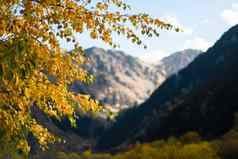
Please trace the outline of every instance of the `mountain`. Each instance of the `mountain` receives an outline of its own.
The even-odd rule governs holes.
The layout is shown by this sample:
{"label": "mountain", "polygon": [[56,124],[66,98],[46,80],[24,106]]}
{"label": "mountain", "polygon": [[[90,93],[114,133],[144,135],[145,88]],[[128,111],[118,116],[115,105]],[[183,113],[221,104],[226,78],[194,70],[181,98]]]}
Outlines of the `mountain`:
{"label": "mountain", "polygon": [[138,104],[135,102],[142,102],[154,89],[158,85],[165,80],[165,76],[163,70],[157,70],[153,67],[145,64],[137,58],[127,55],[121,51],[114,51],[110,50],[106,51],[102,49],[98,48],[91,48],[86,50],[86,54],[89,59],[89,64],[87,65],[87,69],[96,76],[96,81],[91,85],[82,89],[89,93],[94,95],[96,99],[107,105],[112,105],[117,107],[122,106],[133,105]]}
{"label": "mountain", "polygon": [[97,99],[107,106],[112,106],[115,108],[125,108],[140,104],[141,103],[150,96],[153,91],[169,76],[175,73],[186,66],[197,56],[202,52],[195,50],[185,50],[171,55],[161,60],[157,65],[147,64],[137,58],[127,55],[123,51],[110,50],[106,50],[99,48],[93,47],[85,50],[86,54],[89,59],[89,63],[86,65],[86,69],[90,72],[96,76],[96,80],[91,86],[79,85],[81,84],[76,82],[74,86],[74,90],[77,91],[80,86],[82,91],[93,95]]}
{"label": "mountain", "polygon": [[223,134],[231,128],[234,115],[238,110],[238,99],[237,101],[238,92],[238,24],[228,31],[217,41],[213,47],[209,48],[207,52],[199,55],[195,60],[186,67],[177,73],[171,76],[156,90],[152,94],[149,99],[137,107],[135,107],[121,113],[113,125],[101,138],[98,143],[98,148],[105,149],[116,147],[139,141],[149,141],[160,138],[165,138],[171,136],[178,136],[189,131],[197,131],[205,138],[212,138]]}
{"label": "mountain", "polygon": [[176,73],[180,70],[184,68],[191,62],[200,54],[203,53],[200,50],[188,49],[182,51],[176,52],[167,57],[163,58],[159,63],[159,64],[156,65],[157,69],[165,70],[166,74],[166,77],[168,77]]}
{"label": "mountain", "polygon": [[[202,52],[194,50],[187,50],[173,54],[170,56],[165,58],[165,61],[160,62],[156,65],[149,65],[134,57],[127,55],[121,51],[104,50],[99,48],[94,47],[86,50],[85,51],[90,63],[85,66],[84,67],[93,74],[96,75],[96,80],[94,84],[89,86],[82,85],[77,82],[71,87],[76,93],[79,89],[94,95],[92,96],[104,103],[106,108],[110,109],[109,114],[110,115],[114,107],[107,107],[107,105],[125,106],[127,105],[131,106],[136,104],[136,102],[142,102],[150,95],[152,91],[160,85],[169,74],[175,73],[180,69],[184,67],[196,56]],[[60,121],[49,118],[43,114],[40,110],[34,108],[33,113],[36,119],[51,131],[60,136],[66,141],[66,144],[57,144],[53,146],[58,150],[71,151],[79,151],[92,147],[96,144],[97,139],[101,137],[105,131],[111,126],[112,122],[107,120],[107,116],[105,117],[106,112],[98,115],[90,114],[85,114],[79,111],[77,114],[76,128],[72,127],[69,120],[66,118]],[[32,152],[36,153],[39,149],[36,145],[34,139],[31,139],[32,143]],[[166,73],[163,65],[169,66],[174,69],[169,69]],[[178,67],[173,66],[178,63]],[[120,108],[115,111],[118,111],[121,107]]]}

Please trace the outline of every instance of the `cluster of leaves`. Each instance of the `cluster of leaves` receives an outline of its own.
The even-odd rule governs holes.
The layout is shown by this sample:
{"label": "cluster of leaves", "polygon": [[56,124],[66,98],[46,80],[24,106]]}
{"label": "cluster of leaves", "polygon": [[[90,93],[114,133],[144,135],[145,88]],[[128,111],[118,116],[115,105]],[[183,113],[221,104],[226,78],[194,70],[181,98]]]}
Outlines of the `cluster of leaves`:
{"label": "cluster of leaves", "polygon": [[[0,100],[0,107],[1,143],[7,149],[16,148],[26,154],[31,150],[27,140],[29,133],[33,135],[44,150],[48,144],[59,140],[32,117],[32,107],[37,107],[49,116],[59,119],[64,116],[68,116],[73,121],[75,109],[91,110],[94,111],[98,110],[98,103],[93,100],[88,96],[83,94],[76,95],[68,90],[67,86],[76,80],[86,84],[91,82],[92,76],[87,73],[81,66],[86,61],[83,54],[83,50],[75,38],[76,33],[90,32],[91,38],[101,40],[115,47],[112,37],[113,32],[124,35],[129,39],[138,44],[143,43],[140,39],[134,32],[133,28],[137,28],[143,34],[149,36],[158,35],[157,29],[176,29],[169,24],[163,22],[158,19],[154,19],[146,14],[124,14],[131,7],[119,0],[104,0],[100,1],[82,0],[0,0]],[[71,53],[66,53],[60,46],[58,40],[63,39],[75,43],[75,51]]]}

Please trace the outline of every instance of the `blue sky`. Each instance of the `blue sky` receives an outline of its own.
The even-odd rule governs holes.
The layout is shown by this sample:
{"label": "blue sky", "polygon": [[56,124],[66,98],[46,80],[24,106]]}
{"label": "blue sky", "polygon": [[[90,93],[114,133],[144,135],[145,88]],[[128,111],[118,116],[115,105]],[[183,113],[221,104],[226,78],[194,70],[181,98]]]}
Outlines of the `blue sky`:
{"label": "blue sky", "polygon": [[[161,32],[160,37],[158,38],[146,38],[142,39],[148,46],[147,50],[142,47],[138,46],[131,43],[124,38],[116,36],[114,39],[115,41],[120,43],[120,49],[130,55],[138,57],[147,62],[153,63],[166,56],[174,52],[189,48],[200,49],[206,51],[208,47],[212,46],[217,39],[228,29],[232,26],[238,23],[238,0],[124,0],[132,6],[132,11],[137,12],[144,12],[149,13],[152,17],[159,17],[172,23],[184,29],[184,32],[179,33],[173,32]],[[90,40],[89,36],[86,34],[82,34],[78,39],[81,45],[85,48],[95,46],[107,49],[113,49],[99,41]],[[72,47],[70,44],[62,43],[63,47],[69,49]]]}

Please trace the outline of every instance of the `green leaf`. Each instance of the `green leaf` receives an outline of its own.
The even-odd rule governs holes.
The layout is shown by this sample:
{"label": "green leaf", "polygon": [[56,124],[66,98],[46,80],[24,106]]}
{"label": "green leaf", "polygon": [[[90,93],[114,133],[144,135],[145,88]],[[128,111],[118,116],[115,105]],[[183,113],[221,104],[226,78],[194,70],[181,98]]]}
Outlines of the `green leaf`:
{"label": "green leaf", "polygon": [[73,116],[69,116],[68,118],[72,127],[76,128],[77,127],[76,120]]}

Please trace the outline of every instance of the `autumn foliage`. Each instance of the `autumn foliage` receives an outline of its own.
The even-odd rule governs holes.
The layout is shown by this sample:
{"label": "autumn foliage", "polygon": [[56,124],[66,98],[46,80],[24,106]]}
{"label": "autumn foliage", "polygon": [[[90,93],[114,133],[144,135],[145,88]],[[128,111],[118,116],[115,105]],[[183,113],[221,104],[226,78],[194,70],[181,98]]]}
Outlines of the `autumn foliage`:
{"label": "autumn foliage", "polygon": [[[5,150],[14,149],[20,150],[26,154],[31,150],[27,140],[28,134],[32,134],[37,140],[39,144],[44,150],[48,144],[59,140],[32,117],[32,107],[36,107],[49,116],[59,119],[67,115],[73,122],[75,109],[98,111],[98,103],[90,98],[88,95],[80,94],[75,94],[66,88],[76,80],[86,84],[91,82],[92,76],[85,71],[81,66],[86,62],[82,49],[79,42],[75,40],[76,33],[80,34],[85,32],[89,33],[92,39],[98,39],[115,47],[119,44],[114,43],[112,36],[113,32],[124,36],[135,43],[144,45],[138,36],[134,32],[135,28],[143,35],[148,36],[159,35],[156,29],[171,29],[178,30],[171,25],[166,23],[158,19],[154,19],[146,14],[129,14],[130,6],[124,3],[120,0],[95,1],[87,0],[0,0],[0,101],[0,137],[1,145],[4,145]],[[59,44],[59,39],[63,39],[67,41],[75,44],[75,51],[68,53],[64,51]]]}

